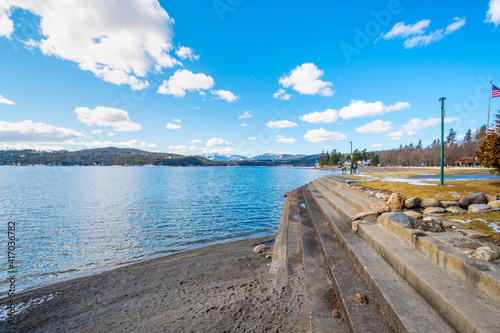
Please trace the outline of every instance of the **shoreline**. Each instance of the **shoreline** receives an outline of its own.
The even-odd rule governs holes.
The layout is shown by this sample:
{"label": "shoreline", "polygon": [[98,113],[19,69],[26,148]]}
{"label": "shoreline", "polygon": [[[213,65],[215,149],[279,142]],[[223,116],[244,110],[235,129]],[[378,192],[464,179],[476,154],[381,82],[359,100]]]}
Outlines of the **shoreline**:
{"label": "shoreline", "polygon": [[[270,296],[273,291],[269,267],[273,246],[263,253],[255,254],[252,249],[257,245],[275,240],[273,235],[212,245],[184,251],[127,265],[96,274],[77,278],[26,291],[16,296],[19,311],[16,315],[16,324],[10,324],[6,321],[0,321],[0,330],[16,332],[67,331],[91,331],[95,332],[114,331],[118,332],[139,330],[194,331],[235,330],[239,329],[256,330],[277,329],[296,330],[293,320],[287,319],[291,312],[300,312],[304,305],[285,298],[276,300]],[[3,310],[8,305],[9,298],[1,298],[0,305]],[[296,320],[303,321],[300,315]]]}

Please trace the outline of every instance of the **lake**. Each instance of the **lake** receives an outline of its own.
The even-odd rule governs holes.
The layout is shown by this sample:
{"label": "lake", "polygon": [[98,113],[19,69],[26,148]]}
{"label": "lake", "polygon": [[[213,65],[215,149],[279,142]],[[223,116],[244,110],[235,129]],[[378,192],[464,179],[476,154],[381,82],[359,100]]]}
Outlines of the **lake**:
{"label": "lake", "polygon": [[[93,274],[122,265],[196,247],[245,238],[276,233],[285,199],[281,196],[288,191],[303,185],[326,174],[339,172],[304,168],[266,167],[73,167],[0,167],[0,189],[1,243],[4,263],[0,266],[4,282],[7,276],[7,230],[9,221],[15,221],[17,282],[17,292],[70,278]],[[5,296],[8,287],[2,283],[1,296]]]}

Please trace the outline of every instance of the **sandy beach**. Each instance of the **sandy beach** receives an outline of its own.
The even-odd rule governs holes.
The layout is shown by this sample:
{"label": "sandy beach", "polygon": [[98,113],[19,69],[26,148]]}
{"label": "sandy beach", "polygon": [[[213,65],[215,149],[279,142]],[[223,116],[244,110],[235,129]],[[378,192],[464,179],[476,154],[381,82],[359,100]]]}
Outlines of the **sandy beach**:
{"label": "sandy beach", "polygon": [[[297,273],[287,290],[279,295],[273,290],[273,281],[269,271],[273,246],[263,253],[256,254],[252,251],[256,245],[274,240],[274,235],[217,245],[187,251],[126,266],[96,275],[76,279],[25,292],[16,298],[17,304],[32,304],[16,315],[16,323],[0,322],[0,331],[5,332],[223,332],[235,331],[250,332],[301,332],[306,330],[308,323],[303,277]],[[6,305],[6,299],[1,299],[0,306]]]}

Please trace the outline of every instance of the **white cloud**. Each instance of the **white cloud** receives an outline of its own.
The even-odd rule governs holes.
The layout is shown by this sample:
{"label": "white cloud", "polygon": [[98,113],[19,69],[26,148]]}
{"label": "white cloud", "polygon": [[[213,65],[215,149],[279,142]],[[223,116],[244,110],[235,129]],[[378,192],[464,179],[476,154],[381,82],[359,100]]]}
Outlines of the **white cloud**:
{"label": "white cloud", "polygon": [[267,123],[266,124],[267,127],[272,128],[286,128],[297,127],[298,125],[297,123],[287,120],[280,120],[278,121],[271,121]]}
{"label": "white cloud", "polygon": [[273,94],[273,97],[282,100],[289,100],[291,96],[290,94],[286,94],[284,89],[280,88],[277,92]]}
{"label": "white cloud", "polygon": [[257,138],[255,137],[249,137],[249,140],[257,140]]}
{"label": "white cloud", "polygon": [[102,133],[102,130],[94,130],[90,132],[93,134],[98,134]]}
{"label": "white cloud", "polygon": [[497,27],[500,23],[500,0],[490,0],[489,4],[489,8],[487,12],[487,17],[485,21],[486,22],[495,24]]}
{"label": "white cloud", "polygon": [[[441,118],[431,118],[424,120],[417,118],[413,118],[405,124],[403,124],[399,130],[389,133],[389,138],[395,139],[396,138],[400,138],[404,135],[414,135],[421,129],[435,126],[441,123]],[[460,119],[461,118],[455,117],[449,117],[445,119],[445,123],[450,123]]]}
{"label": "white cloud", "polygon": [[207,141],[206,146],[209,147],[228,147],[233,146],[233,144],[225,140],[218,138],[214,137]]}
{"label": "white cloud", "polygon": [[378,148],[388,146],[384,144],[373,143],[371,146],[373,148]]}
{"label": "white cloud", "polygon": [[111,136],[111,137],[115,136],[115,133],[114,132],[111,132],[106,134],[107,136]]}
{"label": "white cloud", "polygon": [[127,112],[123,110],[109,107],[98,106],[94,109],[90,109],[85,107],[77,107],[74,111],[77,115],[78,120],[89,126],[109,126],[113,127],[113,130],[119,132],[136,132],[143,127],[139,124],[131,121]]}
{"label": "white cloud", "polygon": [[[173,49],[172,42],[173,33],[172,26],[174,22],[156,0],[143,1],[139,0],[122,1],[118,0],[109,0],[105,2],[98,0],[76,0],[74,1],[58,1],[56,7],[51,1],[10,1],[10,9],[17,7],[29,11],[40,18],[40,41],[38,45],[43,54],[75,62],[83,70],[90,71],[98,78],[117,85],[128,84],[133,89],[142,89],[148,86],[149,82],[143,79],[149,72],[161,70],[181,63],[168,54]],[[5,33],[5,15],[1,16],[3,33]]]}
{"label": "white cloud", "polygon": [[405,109],[410,107],[410,103],[404,102],[397,102],[396,104],[389,106],[384,106],[382,102],[379,101],[371,103],[366,102],[362,100],[356,101],[352,100],[350,104],[346,106],[339,110],[339,114],[342,119],[348,119],[358,117],[368,117],[380,115],[391,112]]}
{"label": "white cloud", "polygon": [[202,96],[206,96],[206,93],[203,91],[199,91],[198,94]]}
{"label": "white cloud", "polygon": [[464,26],[466,22],[465,18],[455,17],[453,22],[444,29],[438,29],[427,34],[425,34],[425,29],[429,26],[431,21],[428,19],[422,20],[414,24],[406,25],[402,22],[397,23],[388,33],[382,36],[383,39],[394,39],[399,38],[406,39],[403,45],[407,50],[419,46],[426,46],[443,38]]}
{"label": "white cloud", "polygon": [[16,104],[12,101],[7,99],[1,95],[0,96],[0,104],[14,105]]}
{"label": "white cloud", "polygon": [[244,113],[237,118],[240,119],[251,118],[252,116],[252,111],[244,111]]}
{"label": "white cloud", "polygon": [[193,139],[190,143],[190,144],[201,143],[202,141],[203,140]]}
{"label": "white cloud", "polygon": [[182,46],[175,52],[177,56],[183,60],[188,59],[192,61],[194,60],[198,60],[200,57],[199,55],[195,55],[193,49],[189,47],[186,47]]}
{"label": "white cloud", "polygon": [[393,121],[388,121],[376,120],[374,121],[366,124],[362,126],[356,128],[356,132],[361,133],[373,133],[378,134],[388,132],[389,132],[395,129],[391,126],[392,122]]}
{"label": "white cloud", "polygon": [[301,94],[310,95],[332,96],[335,92],[330,88],[334,85],[332,83],[320,80],[320,77],[324,74],[323,70],[319,70],[314,63],[304,63],[291,71],[286,75],[282,76],[279,80],[279,83],[286,88],[290,87]]}
{"label": "white cloud", "polygon": [[169,147],[169,152],[178,153],[185,153],[189,151],[191,151],[198,150],[199,148],[195,146],[191,145],[192,146],[180,145],[172,145],[170,146]]}
{"label": "white cloud", "polygon": [[4,143],[0,142],[0,150],[18,150],[31,149],[39,151],[55,151],[64,150],[64,147],[60,146],[46,145],[35,144],[21,143],[9,144],[11,143]]}
{"label": "white cloud", "polygon": [[337,110],[329,109],[326,110],[322,112],[315,112],[303,115],[298,118],[306,122],[313,123],[331,123],[337,121],[339,117],[339,114]]}
{"label": "white cloud", "polygon": [[303,136],[307,141],[315,143],[324,143],[342,141],[346,141],[347,139],[346,135],[343,134],[338,132],[332,132],[325,130],[322,128],[318,129],[312,130],[309,131]]}
{"label": "white cloud", "polygon": [[214,84],[213,78],[202,73],[195,74],[185,69],[181,69],[183,70],[178,70],[170,77],[168,81],[164,80],[162,84],[158,89],[157,92],[161,94],[168,94],[173,95],[176,97],[182,97],[186,94],[186,90],[191,91],[198,91],[204,89],[211,89]]}
{"label": "white cloud", "polygon": [[181,123],[181,119],[179,119],[173,118],[173,121],[177,123]]}
{"label": "white cloud", "polygon": [[240,123],[239,126],[246,127],[249,125],[246,123]]}
{"label": "white cloud", "polygon": [[58,127],[39,122],[35,123],[30,120],[25,120],[25,121],[11,123],[13,122],[0,121],[0,142],[23,142],[46,143],[63,142],[77,138],[86,138],[86,135],[68,128]]}
{"label": "white cloud", "polygon": [[9,6],[7,2],[5,1],[0,1],[0,36],[1,36],[9,38],[11,33],[15,30],[14,29],[13,21],[9,19],[10,13]]}
{"label": "white cloud", "polygon": [[166,128],[166,129],[179,130],[182,126],[177,124],[167,123]]}
{"label": "white cloud", "polygon": [[148,143],[144,141],[132,140],[128,140],[130,141],[122,142],[103,141],[83,142],[79,142],[76,144],[82,145],[88,147],[96,148],[109,147],[118,147],[141,148],[153,148],[157,147],[157,145],[153,143]]}
{"label": "white cloud", "polygon": [[226,90],[213,90],[211,91],[212,95],[217,96],[216,99],[221,99],[225,100],[230,103],[234,102],[239,99],[241,98],[235,95],[231,92]]}
{"label": "white cloud", "polygon": [[276,135],[276,139],[274,141],[281,143],[292,143],[296,142],[296,139],[292,138],[287,138],[283,135]]}

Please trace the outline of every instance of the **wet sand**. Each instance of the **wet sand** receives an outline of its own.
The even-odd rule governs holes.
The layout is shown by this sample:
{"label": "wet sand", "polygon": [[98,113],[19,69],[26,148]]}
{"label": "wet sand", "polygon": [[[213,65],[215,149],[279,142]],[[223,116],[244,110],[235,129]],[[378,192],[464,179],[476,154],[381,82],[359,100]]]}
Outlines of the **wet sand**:
{"label": "wet sand", "polygon": [[[133,264],[96,275],[63,282],[27,292],[17,296],[17,303],[36,303],[16,315],[16,323],[0,322],[0,332],[222,332],[226,331],[255,332],[305,332],[309,323],[303,285],[300,275],[296,275],[285,292],[278,296],[273,289],[273,277],[269,272],[270,258],[265,258],[273,252],[273,245],[264,253],[254,254],[253,249],[256,245],[273,240],[275,236],[270,236],[205,247]],[[1,299],[0,305],[6,305],[7,299]]]}

